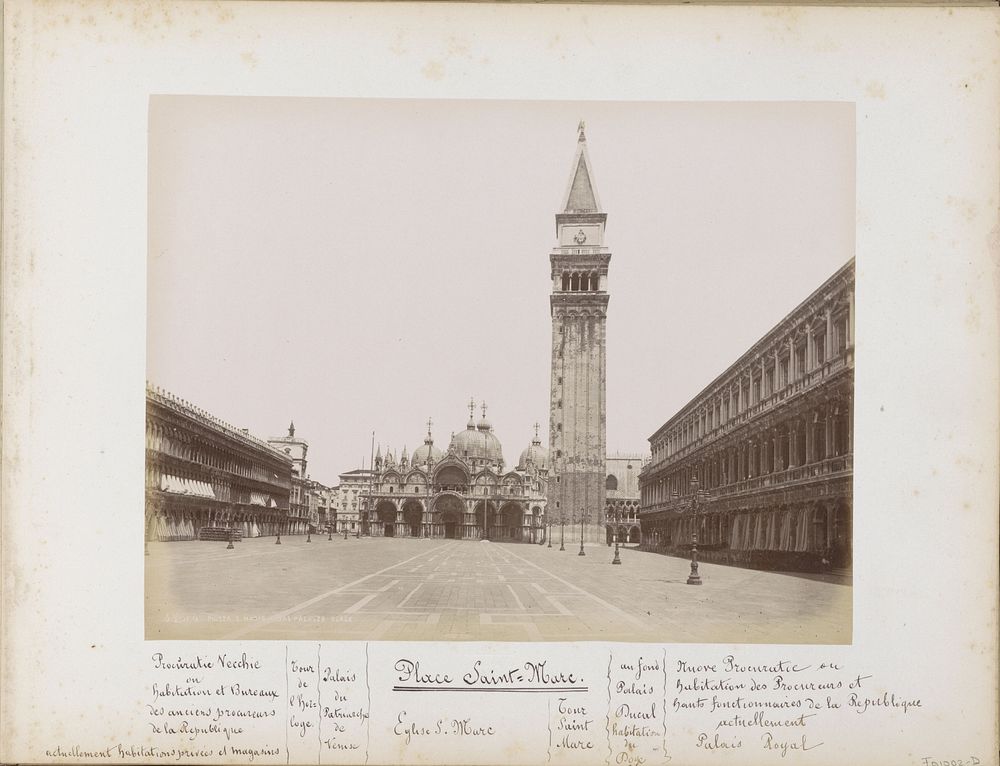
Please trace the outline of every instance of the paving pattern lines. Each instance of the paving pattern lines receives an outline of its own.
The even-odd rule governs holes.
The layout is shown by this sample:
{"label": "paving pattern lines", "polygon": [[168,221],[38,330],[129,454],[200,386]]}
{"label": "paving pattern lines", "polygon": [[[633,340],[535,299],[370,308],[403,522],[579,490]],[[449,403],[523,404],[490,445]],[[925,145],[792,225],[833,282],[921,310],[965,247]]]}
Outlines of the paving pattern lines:
{"label": "paving pattern lines", "polygon": [[[364,576],[348,584],[327,591],[280,612],[274,614],[259,624],[252,624],[224,637],[231,640],[242,638],[264,625],[281,620],[321,602],[333,595],[346,591],[352,587],[382,575],[386,572],[403,566],[414,560],[427,555],[436,549],[429,551],[424,551],[376,572]],[[450,547],[447,545],[438,547]]]}
{"label": "paving pattern lines", "polygon": [[284,538],[282,547],[267,538],[242,541],[234,552],[212,543],[155,543],[147,560],[147,635],[151,638],[242,638],[291,640],[516,641],[579,641],[767,643],[848,643],[851,639],[851,586],[774,573],[702,563],[703,587],[686,586],[689,561],[625,548],[621,552],[622,566],[611,566],[613,550],[599,545],[586,546],[586,558],[542,546],[507,543],[370,538],[306,543],[299,538]]}

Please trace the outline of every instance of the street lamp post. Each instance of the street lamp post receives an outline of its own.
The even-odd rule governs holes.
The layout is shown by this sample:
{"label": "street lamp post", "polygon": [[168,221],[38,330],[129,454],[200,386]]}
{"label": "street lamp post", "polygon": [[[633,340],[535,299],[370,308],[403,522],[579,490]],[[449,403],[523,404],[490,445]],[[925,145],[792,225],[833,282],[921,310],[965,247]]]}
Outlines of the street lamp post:
{"label": "street lamp post", "polygon": [[585,509],[580,508],[580,548],[578,556],[585,556],[584,545],[584,531],[585,513]]}
{"label": "street lamp post", "polygon": [[618,532],[620,521],[620,508],[616,508],[613,515],[614,521],[614,540],[615,546],[613,559],[611,563],[614,565],[621,565],[620,555],[619,554],[619,539]]}
{"label": "street lamp post", "polygon": [[565,518],[564,513],[561,512],[560,517],[560,551],[565,551],[564,539],[565,523]]}
{"label": "street lamp post", "polygon": [[698,507],[698,480],[696,475],[692,475],[691,484],[692,491],[691,498],[691,509],[693,525],[692,536],[691,561],[691,567],[689,576],[687,580],[687,584],[692,585],[701,585],[702,581],[699,574],[698,567],[697,551]]}
{"label": "street lamp post", "polygon": [[552,548],[551,533],[551,528],[552,524],[550,519],[546,519],[547,530],[546,533],[547,542],[547,546],[550,550]]}

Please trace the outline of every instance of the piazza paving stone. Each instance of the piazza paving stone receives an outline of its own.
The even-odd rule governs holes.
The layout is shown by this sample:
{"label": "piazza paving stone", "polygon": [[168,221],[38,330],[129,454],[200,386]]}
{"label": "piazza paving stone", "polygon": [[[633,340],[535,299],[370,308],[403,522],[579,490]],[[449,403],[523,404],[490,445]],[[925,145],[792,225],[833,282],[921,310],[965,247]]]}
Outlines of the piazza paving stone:
{"label": "piazza paving stone", "polygon": [[539,545],[423,539],[351,538],[316,536],[307,544],[304,536],[282,537],[279,547],[273,537],[244,539],[230,551],[224,543],[203,541],[151,543],[146,561],[146,636],[150,639],[217,639],[455,641],[581,641],[773,643],[850,643],[852,586],[808,577],[700,563],[703,586],[687,586],[689,560],[623,548],[620,567],[611,565],[613,548],[588,544],[583,558],[567,537],[565,552]]}

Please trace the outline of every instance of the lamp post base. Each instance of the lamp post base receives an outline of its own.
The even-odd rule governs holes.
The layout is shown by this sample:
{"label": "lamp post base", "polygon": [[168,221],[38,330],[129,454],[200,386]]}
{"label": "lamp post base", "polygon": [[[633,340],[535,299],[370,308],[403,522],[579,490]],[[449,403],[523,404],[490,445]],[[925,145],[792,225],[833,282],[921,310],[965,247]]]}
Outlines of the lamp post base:
{"label": "lamp post base", "polygon": [[615,551],[614,553],[614,557],[611,563],[614,565],[621,565],[622,561],[621,563],[618,546],[616,545]]}
{"label": "lamp post base", "polygon": [[279,545],[281,544],[280,533],[276,535],[276,540],[275,544],[277,545]]}
{"label": "lamp post base", "polygon": [[691,569],[689,576],[685,584],[692,585],[701,585],[702,581],[699,574],[697,562],[692,562]]}

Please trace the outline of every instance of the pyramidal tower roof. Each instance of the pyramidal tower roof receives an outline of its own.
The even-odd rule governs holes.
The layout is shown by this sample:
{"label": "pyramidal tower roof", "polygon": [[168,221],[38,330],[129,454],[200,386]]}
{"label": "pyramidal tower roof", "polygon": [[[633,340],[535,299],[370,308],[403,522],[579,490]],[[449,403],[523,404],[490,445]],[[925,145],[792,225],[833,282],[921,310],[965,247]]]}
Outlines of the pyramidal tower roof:
{"label": "pyramidal tower roof", "polygon": [[590,160],[587,148],[585,132],[585,123],[581,121],[578,127],[578,142],[563,206],[563,213],[594,213],[602,211],[600,202],[590,169]]}

